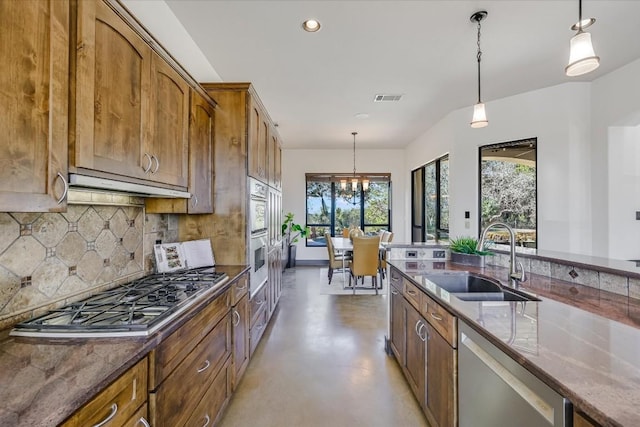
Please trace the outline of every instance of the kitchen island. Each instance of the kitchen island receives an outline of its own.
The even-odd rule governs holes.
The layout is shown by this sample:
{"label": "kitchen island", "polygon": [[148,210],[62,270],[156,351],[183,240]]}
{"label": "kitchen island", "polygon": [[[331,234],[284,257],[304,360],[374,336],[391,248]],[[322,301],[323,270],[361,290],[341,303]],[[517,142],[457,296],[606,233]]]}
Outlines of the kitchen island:
{"label": "kitchen island", "polygon": [[585,414],[598,424],[610,426],[632,426],[640,424],[640,361],[637,356],[640,352],[640,331],[637,319],[640,308],[638,300],[533,273],[520,289],[535,295],[541,301],[513,302],[462,301],[428,279],[428,275],[445,271],[467,271],[499,280],[505,285],[508,270],[502,267],[490,266],[482,269],[454,264],[447,261],[404,259],[389,259],[393,272],[399,273],[412,284],[458,319],[471,327],[492,344],[574,405],[577,411]]}

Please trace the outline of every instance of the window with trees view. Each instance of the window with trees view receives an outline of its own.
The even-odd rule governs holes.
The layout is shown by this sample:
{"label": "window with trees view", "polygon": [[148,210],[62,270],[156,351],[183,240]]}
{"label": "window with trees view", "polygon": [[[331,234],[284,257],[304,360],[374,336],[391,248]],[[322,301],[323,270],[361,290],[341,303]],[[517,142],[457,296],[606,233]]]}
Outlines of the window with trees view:
{"label": "window with trees view", "polygon": [[413,177],[412,184],[412,241],[417,242],[423,242],[429,240],[448,238],[449,224],[449,196],[448,192],[449,170],[449,163],[448,156],[443,156],[412,172]]}
{"label": "window with trees view", "polygon": [[[482,230],[490,223],[496,221],[504,222],[512,227],[516,234],[516,245],[537,248],[537,197],[536,152],[537,138],[532,138],[480,147],[480,226]],[[496,229],[489,237],[495,244],[508,244],[508,234],[504,231]]]}
{"label": "window with trees view", "polygon": [[358,190],[353,193],[349,180],[346,190],[342,189],[340,183],[341,176],[329,174],[306,174],[306,224],[309,228],[311,233],[307,238],[307,246],[326,246],[324,235],[327,231],[332,236],[342,236],[343,229],[359,228],[369,235],[377,234],[381,230],[390,230],[391,183],[389,174],[366,175],[370,182],[367,191],[361,191],[362,176],[360,176]]}

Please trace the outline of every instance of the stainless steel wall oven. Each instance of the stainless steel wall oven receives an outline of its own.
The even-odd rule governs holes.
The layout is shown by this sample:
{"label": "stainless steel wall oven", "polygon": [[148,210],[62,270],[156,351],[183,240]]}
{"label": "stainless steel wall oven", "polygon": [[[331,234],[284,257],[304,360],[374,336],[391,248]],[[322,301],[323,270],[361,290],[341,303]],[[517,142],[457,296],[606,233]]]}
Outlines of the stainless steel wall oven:
{"label": "stainless steel wall oven", "polygon": [[268,230],[267,205],[268,189],[267,185],[249,177],[249,225],[250,241],[249,245],[251,273],[250,276],[250,295],[253,295],[266,281],[268,276],[267,257]]}

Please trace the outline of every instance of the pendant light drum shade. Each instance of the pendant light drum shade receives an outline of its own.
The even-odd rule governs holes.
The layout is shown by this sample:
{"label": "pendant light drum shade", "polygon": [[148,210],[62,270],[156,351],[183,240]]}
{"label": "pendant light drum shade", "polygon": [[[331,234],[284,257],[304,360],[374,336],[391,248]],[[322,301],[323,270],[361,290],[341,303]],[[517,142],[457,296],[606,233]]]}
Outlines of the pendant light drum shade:
{"label": "pendant light drum shade", "polygon": [[571,27],[578,32],[571,38],[570,45],[570,54],[569,63],[565,68],[565,74],[570,77],[582,75],[594,70],[599,67],[600,58],[595,54],[591,39],[591,33],[582,31],[596,22],[594,18],[582,19],[582,0],[579,0],[579,11],[578,22]]}
{"label": "pendant light drum shade", "polygon": [[484,103],[478,103],[474,105],[474,110],[471,125],[472,128],[480,128],[485,127],[489,124],[486,116],[485,105]]}
{"label": "pendant light drum shade", "polygon": [[595,54],[591,40],[591,33],[580,31],[570,40],[570,53],[569,64],[565,69],[566,75],[571,77],[585,74],[598,68],[600,59]]}

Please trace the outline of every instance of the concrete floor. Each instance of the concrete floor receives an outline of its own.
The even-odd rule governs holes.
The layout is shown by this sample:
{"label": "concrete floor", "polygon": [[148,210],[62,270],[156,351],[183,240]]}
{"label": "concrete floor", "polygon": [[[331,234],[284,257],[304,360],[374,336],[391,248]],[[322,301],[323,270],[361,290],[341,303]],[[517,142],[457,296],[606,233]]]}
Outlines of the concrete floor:
{"label": "concrete floor", "polygon": [[[387,282],[385,281],[383,295],[320,295],[320,286],[329,286],[317,267],[299,267],[286,270],[283,276],[283,292],[279,305],[221,421],[220,426],[259,427],[372,426],[391,427],[428,425],[397,363],[384,352],[387,310]],[[336,275],[331,286],[341,286],[340,278]]]}

